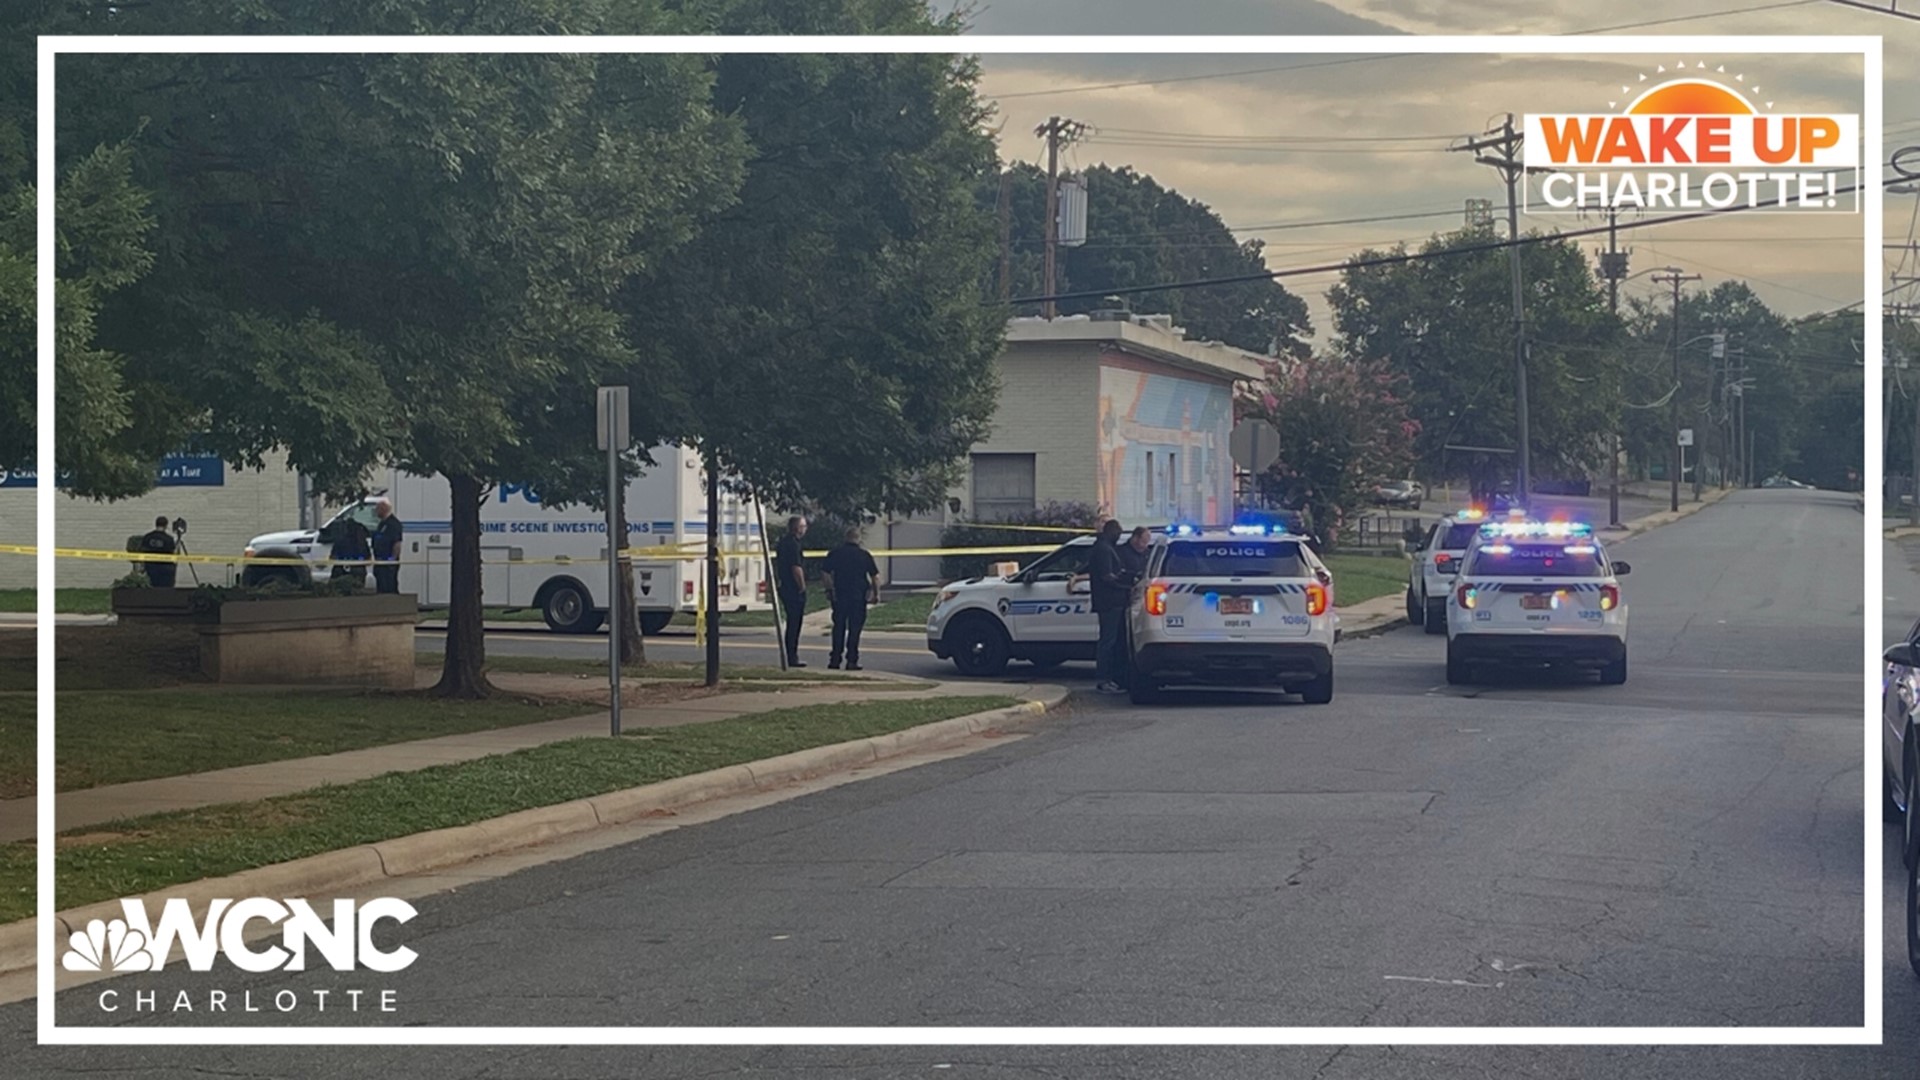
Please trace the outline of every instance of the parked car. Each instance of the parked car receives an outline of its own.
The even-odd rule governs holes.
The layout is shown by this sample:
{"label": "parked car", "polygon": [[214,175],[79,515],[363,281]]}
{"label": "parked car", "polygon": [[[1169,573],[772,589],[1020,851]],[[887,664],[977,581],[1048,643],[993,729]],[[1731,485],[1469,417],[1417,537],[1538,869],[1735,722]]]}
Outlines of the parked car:
{"label": "parked car", "polygon": [[1416,510],[1420,508],[1425,494],[1424,486],[1413,480],[1398,480],[1376,485],[1373,489],[1372,494],[1374,503],[1381,506],[1400,507]]}
{"label": "parked car", "polygon": [[1920,697],[1920,620],[1910,628],[1904,640],[1886,649],[1884,660],[1881,723],[1883,822],[1901,827],[1903,863],[1907,879],[1906,918],[1908,959],[1916,975],[1920,975],[1920,824],[1914,805],[1920,791],[1920,745],[1915,744],[1916,702]]}

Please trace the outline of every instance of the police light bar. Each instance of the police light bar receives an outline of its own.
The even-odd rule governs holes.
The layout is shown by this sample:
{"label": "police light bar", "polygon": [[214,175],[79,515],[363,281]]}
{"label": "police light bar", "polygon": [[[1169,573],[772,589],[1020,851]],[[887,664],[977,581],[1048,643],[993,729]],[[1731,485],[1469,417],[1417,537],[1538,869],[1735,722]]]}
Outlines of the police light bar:
{"label": "police light bar", "polygon": [[1249,536],[1260,536],[1267,535],[1269,531],[1267,526],[1259,524],[1236,524],[1229,527],[1229,531],[1232,535]]}
{"label": "police light bar", "polygon": [[1486,511],[1479,507],[1470,507],[1456,513],[1456,520],[1464,522],[1485,520]]}
{"label": "police light bar", "polygon": [[1181,536],[1191,536],[1196,534],[1197,530],[1193,525],[1183,523],[1169,526],[1167,531],[1170,535]]}
{"label": "police light bar", "polygon": [[1486,523],[1479,529],[1482,536],[1490,538],[1556,538],[1589,537],[1594,533],[1591,524],[1560,521],[1550,522],[1528,521],[1508,521]]}

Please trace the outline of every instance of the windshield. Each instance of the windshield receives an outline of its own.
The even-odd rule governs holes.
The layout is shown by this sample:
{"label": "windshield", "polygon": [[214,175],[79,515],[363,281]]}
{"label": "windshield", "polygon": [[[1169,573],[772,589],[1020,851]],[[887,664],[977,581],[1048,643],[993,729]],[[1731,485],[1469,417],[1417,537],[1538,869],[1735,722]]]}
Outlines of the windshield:
{"label": "windshield", "polygon": [[1448,526],[1439,547],[1446,550],[1465,550],[1480,526],[1476,523],[1455,523]]}
{"label": "windshield", "polygon": [[1468,573],[1476,575],[1497,576],[1577,578],[1596,578],[1606,576],[1607,571],[1596,544],[1561,545],[1543,544],[1487,544],[1472,552]]}
{"label": "windshield", "polygon": [[1265,541],[1257,540],[1179,541],[1170,544],[1159,574],[1172,577],[1298,578],[1311,576],[1296,541]]}

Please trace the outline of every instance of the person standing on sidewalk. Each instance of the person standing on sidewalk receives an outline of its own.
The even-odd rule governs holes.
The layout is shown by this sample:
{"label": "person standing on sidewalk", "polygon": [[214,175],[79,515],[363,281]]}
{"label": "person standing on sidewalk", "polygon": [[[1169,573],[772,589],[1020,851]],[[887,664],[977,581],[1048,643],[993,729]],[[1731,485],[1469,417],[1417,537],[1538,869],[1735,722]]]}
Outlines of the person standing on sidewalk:
{"label": "person standing on sidewalk", "polygon": [[868,604],[878,604],[878,566],[871,553],[860,546],[860,529],[850,528],[846,531],[843,544],[831,551],[823,562],[824,580],[832,613],[832,633],[829,669],[840,669],[845,655],[847,671],[862,670],[859,660],[860,639],[866,619]]}
{"label": "person standing on sidewalk", "polygon": [[1104,524],[1094,544],[1089,564],[1090,591],[1093,609],[1098,619],[1099,633],[1096,655],[1097,682],[1096,690],[1103,693],[1117,693],[1125,690],[1120,681],[1124,665],[1125,619],[1133,579],[1119,550],[1123,529],[1117,520],[1109,519]]}
{"label": "person standing on sidewalk", "polygon": [[[155,555],[174,555],[177,550],[176,540],[167,531],[168,519],[163,515],[156,517],[154,528],[140,538],[138,549],[142,552]],[[176,562],[169,560],[142,560],[140,564],[153,588],[174,588],[178,567]]]}
{"label": "person standing on sidewalk", "polygon": [[807,593],[802,541],[807,532],[808,522],[804,516],[789,517],[785,534],[777,546],[775,566],[779,602],[785,616],[784,646],[788,668],[803,668],[808,666],[800,660],[798,649],[802,632],[802,622],[806,613]]}
{"label": "person standing on sidewalk", "polygon": [[371,537],[371,551],[374,562],[373,573],[376,583],[376,593],[398,594],[398,563],[404,526],[394,514],[391,501],[383,497],[376,503],[375,511],[378,521]]}

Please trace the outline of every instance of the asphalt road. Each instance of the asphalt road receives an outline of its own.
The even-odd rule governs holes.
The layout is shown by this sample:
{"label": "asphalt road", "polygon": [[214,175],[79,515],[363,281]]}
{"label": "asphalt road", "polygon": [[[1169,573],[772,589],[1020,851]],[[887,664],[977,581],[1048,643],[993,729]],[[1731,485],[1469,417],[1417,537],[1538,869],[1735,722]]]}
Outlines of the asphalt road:
{"label": "asphalt road", "polygon": [[[1756,490],[1613,549],[1630,563],[1632,681],[1621,688],[1538,678],[1467,690],[1444,687],[1440,640],[1406,630],[1340,646],[1337,701],[1321,709],[1250,695],[1200,695],[1154,709],[1089,698],[1030,737],[431,898],[400,936],[422,959],[378,984],[397,989],[402,1024],[1103,1025],[1856,1025],[1862,1021],[1861,521],[1848,496]],[[1895,948],[1901,900],[1888,880],[1888,1048],[1836,1050],[1466,1048],[1242,1050],[1037,1049],[267,1050],[228,1049],[30,1050],[20,1076],[125,1070],[151,1076],[229,1073],[300,1076],[803,1075],[816,1069],[857,1076],[1467,1076],[1774,1077],[1913,1076],[1920,995]],[[369,977],[168,973],[140,986],[292,989],[369,984]],[[59,999],[64,1023],[100,1022],[91,988]],[[31,1029],[30,1004],[0,1010],[9,1039]],[[207,1017],[121,1015],[113,1023],[206,1023]],[[744,659],[771,660],[745,636],[726,643]],[[318,1022],[268,1013],[226,1022]],[[904,650],[887,665],[932,664]]]}

